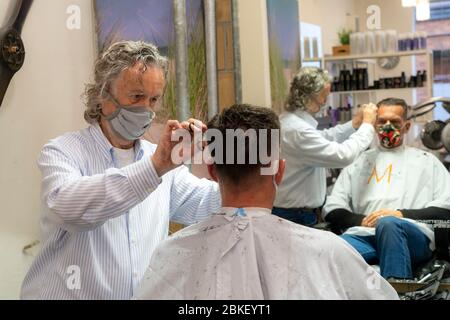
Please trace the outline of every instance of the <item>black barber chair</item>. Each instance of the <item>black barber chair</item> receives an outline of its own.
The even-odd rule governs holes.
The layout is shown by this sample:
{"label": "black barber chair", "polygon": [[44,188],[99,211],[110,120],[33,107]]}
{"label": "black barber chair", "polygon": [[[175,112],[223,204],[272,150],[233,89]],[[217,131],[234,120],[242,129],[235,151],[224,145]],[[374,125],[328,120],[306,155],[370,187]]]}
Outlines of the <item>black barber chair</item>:
{"label": "black barber chair", "polygon": [[450,300],[450,221],[433,221],[434,229],[436,250],[432,259],[426,263],[416,268],[415,273],[415,278],[412,280],[396,280],[390,281],[391,285],[398,291],[399,297],[403,300]]}
{"label": "black barber chair", "polygon": [[[414,269],[414,280],[389,280],[390,284],[395,288],[399,295],[400,299],[405,300],[450,300],[450,221],[431,221],[434,228],[436,250],[432,259]],[[331,231],[333,229],[329,223],[324,222],[313,227],[324,231]]]}

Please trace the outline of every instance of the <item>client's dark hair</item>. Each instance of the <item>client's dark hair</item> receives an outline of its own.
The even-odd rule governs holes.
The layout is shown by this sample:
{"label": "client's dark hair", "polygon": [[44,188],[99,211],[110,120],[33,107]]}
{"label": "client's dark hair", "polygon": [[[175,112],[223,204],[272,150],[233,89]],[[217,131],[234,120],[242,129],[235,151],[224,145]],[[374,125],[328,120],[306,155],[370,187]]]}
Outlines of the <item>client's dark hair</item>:
{"label": "client's dark hair", "polygon": [[[268,165],[261,163],[260,152],[260,148],[264,147],[269,158],[273,152],[279,152],[279,150],[272,150],[271,140],[274,130],[280,130],[280,123],[277,115],[271,109],[244,104],[238,104],[225,109],[208,123],[208,129],[215,129],[221,132],[223,139],[223,144],[215,146],[215,149],[222,151],[224,160],[222,164],[217,161],[216,154],[212,149],[211,153],[215,161],[218,176],[237,186],[250,178],[260,174],[261,167]],[[228,140],[233,139],[232,141],[227,141],[227,130],[236,130],[241,129],[245,132],[252,128],[256,133],[256,141],[245,136],[245,150],[238,149],[237,137],[228,137]],[[227,150],[226,146],[232,143],[234,150],[234,155],[233,164],[228,164],[225,160],[227,157]],[[267,131],[267,145],[265,146],[260,145],[260,135]],[[249,150],[257,150],[257,155],[256,159],[249,154]],[[246,160],[238,163],[239,155]],[[215,141],[213,139],[210,144]],[[259,131],[265,129],[266,131]]]}
{"label": "client's dark hair", "polygon": [[397,98],[388,98],[381,101],[377,104],[378,109],[379,108],[383,106],[400,106],[402,107],[404,111],[403,117],[406,121],[408,117],[408,112],[409,108],[405,100]]}

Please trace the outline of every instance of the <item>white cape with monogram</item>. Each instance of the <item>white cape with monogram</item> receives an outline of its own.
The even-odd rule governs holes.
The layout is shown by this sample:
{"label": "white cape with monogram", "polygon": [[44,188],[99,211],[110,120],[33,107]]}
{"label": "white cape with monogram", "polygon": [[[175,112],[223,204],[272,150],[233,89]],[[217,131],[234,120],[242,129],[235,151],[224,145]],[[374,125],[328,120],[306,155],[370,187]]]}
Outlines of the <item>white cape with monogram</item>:
{"label": "white cape with monogram", "polygon": [[395,290],[365,262],[359,254],[343,240],[331,233],[316,230],[295,224],[272,215],[268,209],[252,208],[239,209],[233,208],[223,208],[222,214],[215,215],[203,222],[184,229],[165,241],[155,250],[148,269],[133,299],[198,299],[219,300],[232,299],[236,300],[285,299],[398,299]]}

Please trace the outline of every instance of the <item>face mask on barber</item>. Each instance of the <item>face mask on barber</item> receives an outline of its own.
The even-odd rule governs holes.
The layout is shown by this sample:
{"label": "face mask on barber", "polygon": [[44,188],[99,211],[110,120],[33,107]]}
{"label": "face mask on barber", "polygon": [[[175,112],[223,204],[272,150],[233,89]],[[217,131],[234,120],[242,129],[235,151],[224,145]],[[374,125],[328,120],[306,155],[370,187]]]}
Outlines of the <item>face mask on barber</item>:
{"label": "face mask on barber", "polygon": [[142,137],[149,128],[156,114],[144,106],[121,106],[112,96],[108,94],[108,99],[113,102],[116,107],[116,112],[104,118],[110,123],[111,127],[115,133],[124,139],[130,141],[134,141]]}
{"label": "face mask on barber", "polygon": [[388,121],[387,123],[382,126],[378,126],[378,135],[380,142],[381,145],[386,148],[391,149],[400,146],[402,142],[401,135],[402,137],[401,130]]}
{"label": "face mask on barber", "polygon": [[[317,112],[315,110],[314,113],[322,113],[326,110],[328,109],[328,102],[326,99],[324,102],[318,101],[320,100],[316,97],[314,98],[312,98],[311,103],[312,103],[316,104],[319,109]],[[312,105],[311,105],[307,108],[308,112],[310,110],[314,110],[315,107]]]}

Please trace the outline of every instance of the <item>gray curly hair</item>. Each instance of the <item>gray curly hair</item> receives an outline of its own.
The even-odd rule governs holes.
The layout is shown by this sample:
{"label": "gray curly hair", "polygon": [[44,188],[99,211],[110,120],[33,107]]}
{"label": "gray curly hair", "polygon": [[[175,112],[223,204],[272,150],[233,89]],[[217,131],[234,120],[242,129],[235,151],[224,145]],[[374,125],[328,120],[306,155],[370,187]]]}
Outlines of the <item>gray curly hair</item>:
{"label": "gray curly hair", "polygon": [[285,109],[290,112],[294,112],[297,110],[306,110],[306,106],[310,103],[311,99],[317,96],[325,87],[325,86],[331,82],[331,78],[328,73],[328,72],[319,68],[311,67],[302,67],[292,81],[288,98],[285,105]]}
{"label": "gray curly hair", "polygon": [[85,102],[87,108],[84,113],[84,117],[87,122],[91,124],[99,122],[101,114],[101,100],[106,97],[107,93],[110,89],[111,85],[117,78],[122,71],[134,66],[137,62],[142,62],[146,68],[148,65],[160,67],[163,70],[165,78],[167,77],[168,65],[168,61],[166,57],[161,56],[156,46],[152,44],[140,41],[122,41],[113,44],[100,55],[95,64],[95,68],[94,83],[86,85],[84,96]]}

